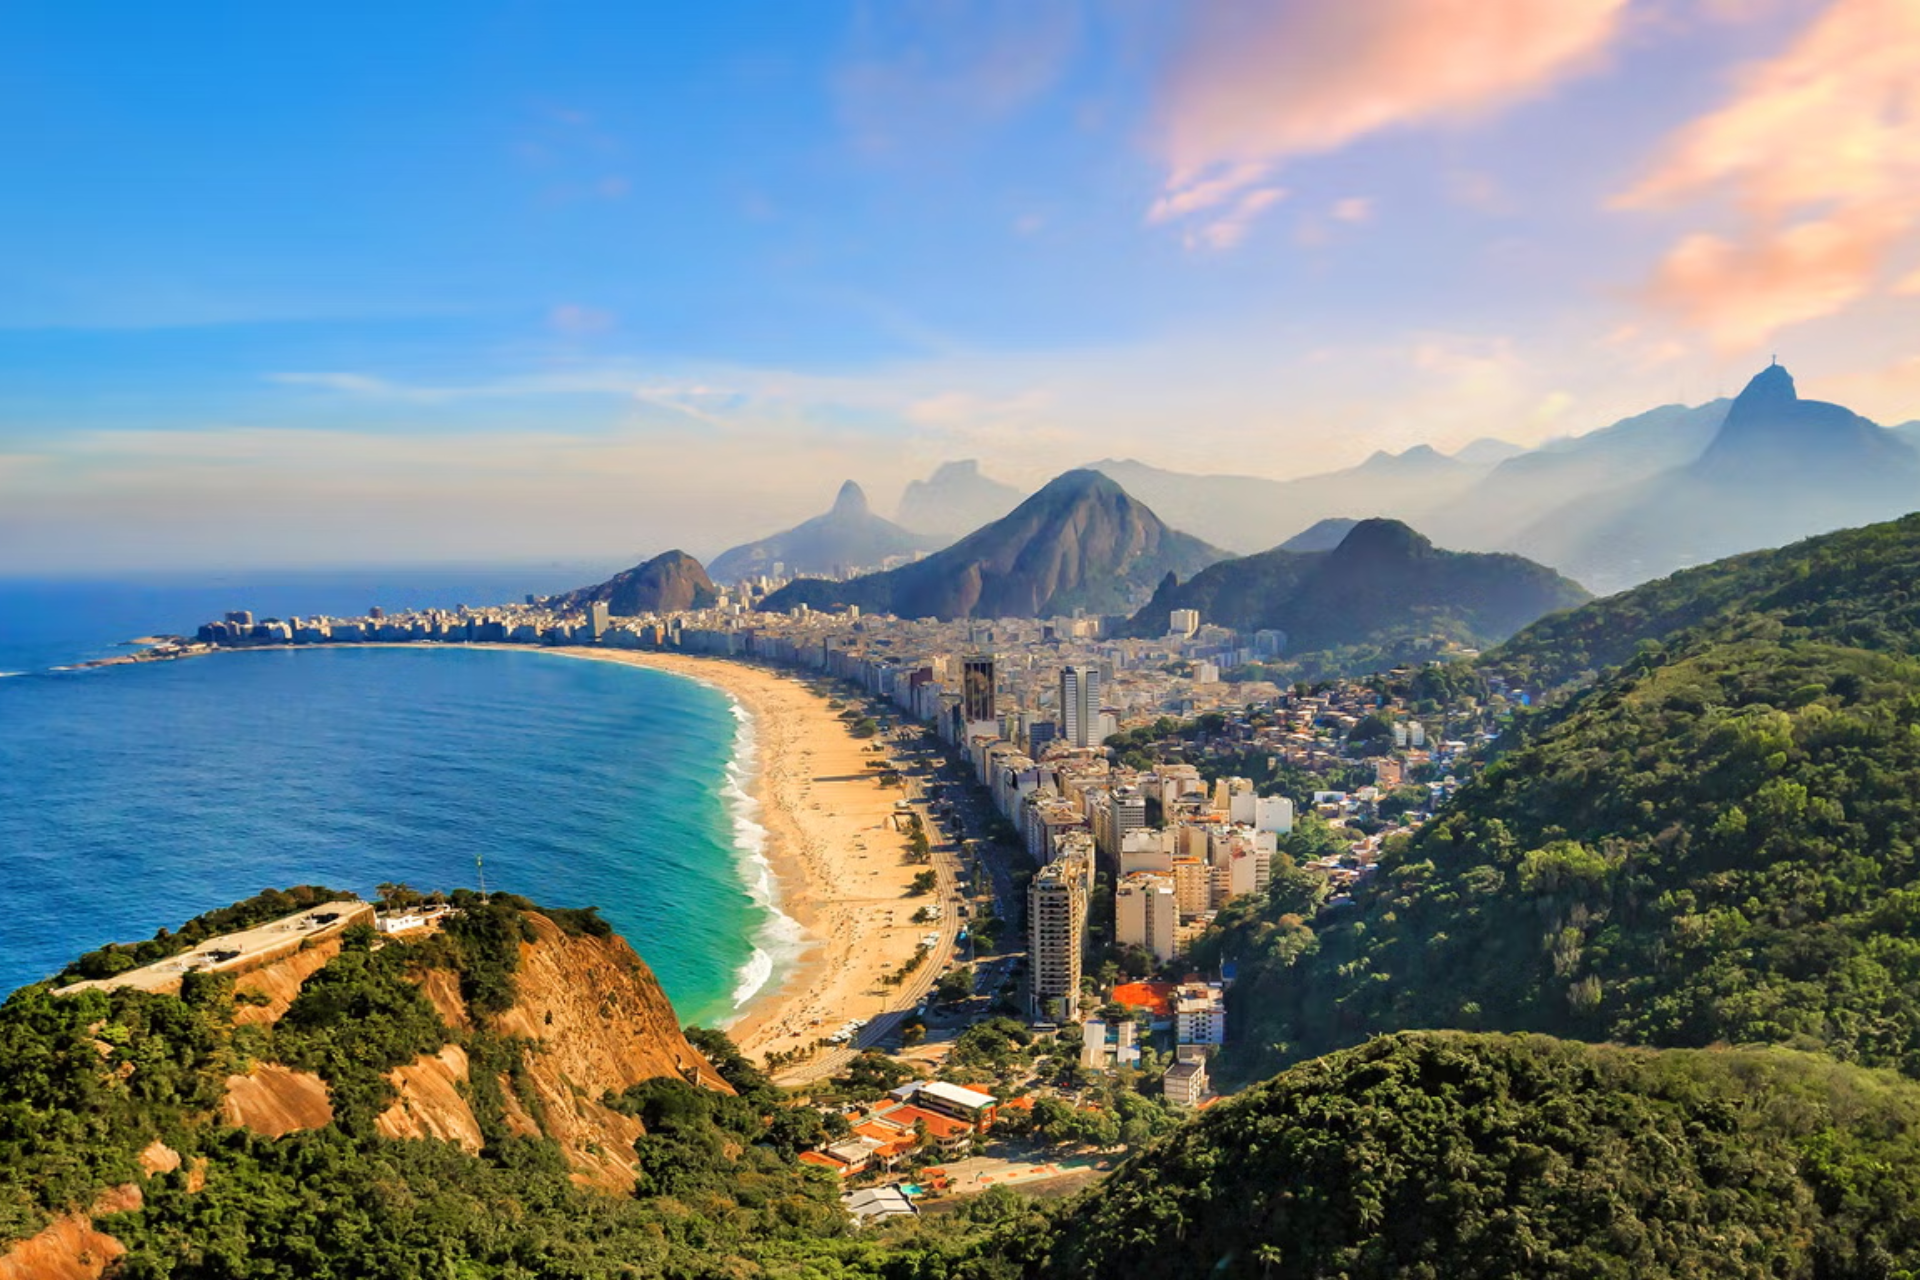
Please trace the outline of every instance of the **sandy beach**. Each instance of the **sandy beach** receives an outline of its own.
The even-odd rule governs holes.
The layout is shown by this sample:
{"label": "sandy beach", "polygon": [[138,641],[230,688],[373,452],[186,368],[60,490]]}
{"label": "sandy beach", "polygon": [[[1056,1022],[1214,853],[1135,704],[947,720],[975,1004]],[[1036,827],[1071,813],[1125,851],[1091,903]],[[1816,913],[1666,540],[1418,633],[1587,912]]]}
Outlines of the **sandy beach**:
{"label": "sandy beach", "polygon": [[804,949],[780,980],[762,990],[728,1029],[743,1051],[757,1058],[802,1047],[838,1030],[851,1018],[867,1018],[909,1003],[905,987],[886,987],[882,980],[912,956],[920,939],[938,926],[912,923],[914,912],[937,897],[907,897],[908,886],[920,867],[906,861],[907,839],[894,825],[895,805],[907,792],[882,786],[869,763],[882,758],[870,740],[856,739],[828,702],[791,674],[719,659],[645,652],[568,648],[549,651],[647,667],[701,679],[736,698],[754,718],[759,761],[753,789],[768,836],[767,855],[777,878],[780,909],[798,923],[806,934]]}

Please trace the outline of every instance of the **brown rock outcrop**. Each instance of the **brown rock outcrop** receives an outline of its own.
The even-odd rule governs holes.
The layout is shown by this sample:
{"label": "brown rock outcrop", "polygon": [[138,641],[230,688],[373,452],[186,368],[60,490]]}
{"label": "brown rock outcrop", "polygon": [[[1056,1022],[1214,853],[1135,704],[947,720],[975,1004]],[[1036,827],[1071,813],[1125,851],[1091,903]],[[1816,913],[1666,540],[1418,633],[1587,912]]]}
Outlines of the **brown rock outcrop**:
{"label": "brown rock outcrop", "polygon": [[605,1108],[598,1099],[650,1077],[677,1076],[723,1092],[732,1092],[702,1055],[685,1040],[670,1003],[649,968],[620,937],[569,936],[545,916],[532,915],[537,941],[522,944],[515,1005],[491,1023],[496,1032],[536,1042],[526,1061],[546,1132],[565,1150],[581,1182],[622,1191],[632,1187],[632,1141],[644,1131],[638,1121]]}
{"label": "brown rock outcrop", "polygon": [[419,1057],[415,1062],[393,1070],[387,1076],[399,1098],[375,1119],[376,1131],[389,1138],[432,1138],[455,1142],[470,1153],[478,1153],[485,1143],[477,1121],[461,1088],[469,1080],[469,1061],[464,1048],[450,1042],[436,1053]]}
{"label": "brown rock outcrop", "polygon": [[235,995],[265,996],[268,1002],[264,1005],[240,1003],[235,1005],[234,1024],[276,1023],[286,1012],[308,977],[317,972],[340,953],[341,941],[335,936],[281,958],[236,978]]}
{"label": "brown rock outcrop", "polygon": [[247,1074],[228,1076],[221,1118],[228,1124],[247,1128],[265,1137],[279,1137],[294,1131],[324,1127],[332,1121],[332,1111],[325,1080],[310,1072],[298,1071],[277,1063],[257,1063]]}

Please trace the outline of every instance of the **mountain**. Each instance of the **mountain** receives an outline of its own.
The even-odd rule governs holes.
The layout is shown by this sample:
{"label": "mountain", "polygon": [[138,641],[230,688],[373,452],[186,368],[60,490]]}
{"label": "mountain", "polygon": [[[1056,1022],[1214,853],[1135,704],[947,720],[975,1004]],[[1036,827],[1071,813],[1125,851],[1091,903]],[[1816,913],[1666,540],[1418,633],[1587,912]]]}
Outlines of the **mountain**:
{"label": "mountain", "polygon": [[1169,573],[1191,573],[1221,558],[1224,553],[1170,527],[1109,477],[1078,469],[1059,476],[1004,517],[913,564],[844,582],[798,580],[765,599],[760,608],[776,612],[803,604],[822,609],[850,606],[906,617],[1046,617],[1074,612],[1113,613],[1132,607],[1133,597]]}
{"label": "mountain", "polygon": [[1426,512],[1442,507],[1486,474],[1491,464],[1470,463],[1446,456],[1423,444],[1399,454],[1379,451],[1354,468],[1286,481],[1231,475],[1192,475],[1163,470],[1132,460],[1107,460],[1091,464],[1091,468],[1111,477],[1173,524],[1218,545],[1246,553],[1273,546],[1329,517],[1390,516],[1420,525]]}
{"label": "mountain", "polygon": [[1451,456],[1455,460],[1470,466],[1483,467],[1493,467],[1509,459],[1530,452],[1526,447],[1491,437],[1482,437],[1455,451]]}
{"label": "mountain", "polygon": [[1171,609],[1199,609],[1203,620],[1246,633],[1266,629],[1285,631],[1288,656],[1357,645],[1386,646],[1399,639],[1436,635],[1475,647],[1496,642],[1543,615],[1581,603],[1589,597],[1581,587],[1548,569],[1516,556],[1443,551],[1400,521],[1373,519],[1357,522],[1331,552],[1293,552],[1283,548],[1211,565],[1185,583],[1167,579],[1129,626],[1134,636],[1164,635]]}
{"label": "mountain", "polygon": [[719,591],[698,561],[680,550],[670,550],[597,585],[582,588],[547,601],[556,610],[584,610],[588,602],[605,601],[611,615],[624,617],[711,607],[718,599]]}
{"label": "mountain", "polygon": [[1249,1076],[1383,1032],[1431,1026],[1531,1032],[1668,1048],[1761,1042],[1823,1048],[1848,1060],[1920,1076],[1920,907],[1920,705],[1920,608],[1911,586],[1920,555],[1920,515],[1710,566],[1541,622],[1482,660],[1488,674],[1525,672],[1544,681],[1598,667],[1602,674],[1517,722],[1490,763],[1410,839],[1390,844],[1350,906],[1321,912],[1325,888],[1279,873],[1268,900],[1226,909],[1196,965],[1238,964],[1228,1010],[1237,1069]]}
{"label": "mountain", "polygon": [[1006,1233],[1039,1280],[1118,1276],[1176,1280],[1277,1280],[1281,1277],[1644,1277],[1859,1276],[1899,1273],[1916,1259],[1909,1198],[1920,1189],[1920,1086],[1811,1055],[1777,1050],[1643,1052],[1534,1037],[1431,1033],[1391,1036],[1304,1066],[1212,1107],[1057,1214],[1047,1227],[1022,1222]]}
{"label": "mountain", "polygon": [[1706,448],[1694,460],[1620,489],[1594,495],[1540,521],[1515,539],[1543,559],[1603,588],[1627,586],[1682,567],[1867,521],[1888,519],[1920,507],[1920,451],[1899,436],[1838,405],[1800,399],[1788,370],[1776,364],[1758,373],[1735,400]]}
{"label": "mountain", "polygon": [[861,487],[850,479],[843,484],[830,511],[763,540],[731,548],[713,561],[711,572],[715,580],[727,584],[772,573],[777,563],[788,576],[840,575],[850,570],[877,567],[889,558],[909,555],[938,545],[939,539],[916,534],[873,513]]}
{"label": "mountain", "polygon": [[1282,543],[1277,549],[1290,552],[1316,552],[1333,550],[1360,521],[1350,517],[1328,517]]}
{"label": "mountain", "polygon": [[1629,486],[1670,469],[1684,466],[1704,452],[1723,422],[1732,402],[1723,398],[1702,406],[1665,405],[1580,436],[1560,439],[1502,461],[1464,492],[1433,511],[1424,526],[1450,546],[1483,550],[1509,550],[1560,566],[1555,557],[1564,554],[1555,522],[1558,513],[1597,494]]}
{"label": "mountain", "polygon": [[1022,490],[983,475],[976,460],[943,462],[927,480],[908,483],[895,516],[899,524],[928,536],[950,539],[991,522],[1009,513],[1023,498]]}

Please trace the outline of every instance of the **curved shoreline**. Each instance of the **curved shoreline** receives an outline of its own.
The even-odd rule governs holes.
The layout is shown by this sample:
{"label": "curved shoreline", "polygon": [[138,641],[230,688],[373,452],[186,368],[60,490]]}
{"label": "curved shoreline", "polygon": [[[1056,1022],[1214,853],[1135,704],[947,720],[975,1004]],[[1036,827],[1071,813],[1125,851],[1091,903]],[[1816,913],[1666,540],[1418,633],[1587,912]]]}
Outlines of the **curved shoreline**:
{"label": "curved shoreline", "polygon": [[756,1057],[807,1047],[854,1018],[871,1018],[888,1007],[900,990],[882,982],[912,956],[928,927],[910,919],[919,902],[907,896],[917,867],[907,862],[907,837],[893,827],[894,804],[905,792],[882,787],[868,764],[875,757],[819,695],[793,674],[718,658],[644,651],[585,649],[557,645],[541,652],[650,668],[705,683],[735,700],[752,720],[758,768],[741,779],[741,790],[758,804],[753,820],[766,829],[764,857],[770,869],[778,915],[792,921],[800,935],[787,962],[737,1010],[726,1028],[743,1051]]}

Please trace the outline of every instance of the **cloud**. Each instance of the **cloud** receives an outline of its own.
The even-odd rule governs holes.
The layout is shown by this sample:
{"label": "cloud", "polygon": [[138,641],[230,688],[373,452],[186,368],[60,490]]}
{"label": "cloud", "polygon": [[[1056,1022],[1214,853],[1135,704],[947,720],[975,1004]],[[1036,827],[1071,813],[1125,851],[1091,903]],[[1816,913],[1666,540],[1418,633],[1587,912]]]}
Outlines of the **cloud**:
{"label": "cloud", "polygon": [[1027,0],[873,0],[859,8],[850,57],[835,78],[834,88],[842,122],[859,148],[871,154],[936,155],[957,136],[1005,118],[1055,85],[1079,48],[1083,25],[1079,5],[1065,0],[1035,6]]}
{"label": "cloud", "polygon": [[1363,224],[1372,220],[1374,204],[1371,199],[1363,197],[1348,197],[1337,201],[1332,208],[1331,215],[1335,220],[1351,224]]}
{"label": "cloud", "polygon": [[1778,56],[1749,69],[1725,104],[1679,131],[1647,175],[1613,202],[1625,209],[1661,208],[1703,200],[1726,207],[1738,229],[1693,231],[1674,244],[1656,269],[1647,291],[1651,301],[1703,330],[1722,351],[1747,350],[1782,327],[1839,313],[1877,290],[1890,256],[1920,227],[1920,7],[1911,0],[1835,0]]}
{"label": "cloud", "polygon": [[605,332],[616,326],[617,318],[613,312],[578,304],[569,303],[556,306],[550,311],[547,320],[549,327],[559,333],[570,336],[583,336]]}
{"label": "cloud", "polygon": [[1156,209],[1181,198],[1198,210],[1198,193],[1212,194],[1220,204],[1291,157],[1330,152],[1383,130],[1471,118],[1541,92],[1594,65],[1619,31],[1627,0],[1341,0],[1203,0],[1166,85],[1157,144],[1170,173]]}
{"label": "cloud", "polygon": [[1201,248],[1222,251],[1235,247],[1244,239],[1254,223],[1263,212],[1285,198],[1287,193],[1280,188],[1266,187],[1247,192],[1240,196],[1226,213],[1205,223],[1187,234],[1184,242],[1189,249]]}
{"label": "cloud", "polygon": [[1905,296],[1920,296],[1920,269],[1902,278],[1894,287],[1893,292]]}

